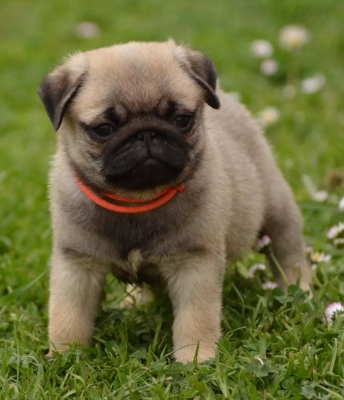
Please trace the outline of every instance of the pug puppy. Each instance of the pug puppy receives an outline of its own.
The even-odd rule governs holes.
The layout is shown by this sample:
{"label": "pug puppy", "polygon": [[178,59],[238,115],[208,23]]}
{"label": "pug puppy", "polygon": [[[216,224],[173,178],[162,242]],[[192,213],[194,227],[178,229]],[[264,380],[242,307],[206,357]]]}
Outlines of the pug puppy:
{"label": "pug puppy", "polygon": [[[162,43],[131,43],[102,48],[73,55],[49,74],[40,85],[39,94],[58,136],[58,147],[50,172],[50,197],[53,231],[53,247],[51,261],[49,319],[50,350],[64,351],[71,342],[89,345],[106,274],[112,272],[120,279],[131,284],[166,285],[174,310],[173,336],[175,360],[185,362],[193,361],[196,348],[198,363],[215,356],[215,344],[220,338],[222,284],[227,261],[234,260],[253,245],[260,233],[271,237],[273,253],[282,267],[289,284],[299,281],[302,289],[309,290],[310,274],[305,256],[301,218],[290,189],[273,159],[268,144],[245,108],[228,97],[217,86],[216,70],[210,59],[201,53],[170,41]],[[280,285],[286,285],[272,262],[273,270]]]}

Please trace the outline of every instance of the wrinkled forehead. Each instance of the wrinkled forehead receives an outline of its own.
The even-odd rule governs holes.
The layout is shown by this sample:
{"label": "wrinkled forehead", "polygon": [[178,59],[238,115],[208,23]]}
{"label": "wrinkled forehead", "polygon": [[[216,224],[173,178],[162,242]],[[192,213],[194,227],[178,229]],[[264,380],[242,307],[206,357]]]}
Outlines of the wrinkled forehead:
{"label": "wrinkled forehead", "polygon": [[128,109],[132,114],[154,111],[155,108],[165,108],[172,102],[182,109],[193,111],[196,107],[202,95],[198,86],[181,67],[171,51],[166,51],[162,48],[156,51],[138,48],[131,48],[127,46],[115,46],[117,47],[86,53],[88,70],[85,82],[73,105],[75,112],[84,117],[85,122],[89,122],[110,107],[114,107],[118,114]]}

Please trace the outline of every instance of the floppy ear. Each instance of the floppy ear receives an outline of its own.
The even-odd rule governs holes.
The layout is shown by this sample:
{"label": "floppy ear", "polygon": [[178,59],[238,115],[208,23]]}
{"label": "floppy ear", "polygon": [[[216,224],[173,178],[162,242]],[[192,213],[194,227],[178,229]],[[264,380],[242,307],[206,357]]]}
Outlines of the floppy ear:
{"label": "floppy ear", "polygon": [[[75,63],[72,57],[66,64],[59,66],[44,78],[39,87],[38,93],[42,101],[55,130],[56,132],[58,130],[61,124],[68,105],[74,96],[76,95],[84,80],[85,74],[85,69],[81,67],[80,63]],[[80,62],[80,54],[73,58],[79,58]]]}
{"label": "floppy ear", "polygon": [[207,56],[200,52],[189,49],[184,49],[185,51],[186,59],[183,66],[190,76],[195,82],[201,86],[204,91],[205,95],[205,100],[208,105],[213,108],[216,109],[220,108],[220,102],[216,92],[217,77],[217,73],[215,68],[211,60]]}

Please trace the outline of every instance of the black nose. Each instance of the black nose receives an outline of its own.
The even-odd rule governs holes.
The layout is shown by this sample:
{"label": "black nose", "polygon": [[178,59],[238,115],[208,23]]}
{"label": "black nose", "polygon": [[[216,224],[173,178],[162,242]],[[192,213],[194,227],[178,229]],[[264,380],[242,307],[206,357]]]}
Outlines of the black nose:
{"label": "black nose", "polygon": [[136,137],[137,137],[137,139],[141,141],[145,141],[153,139],[156,135],[157,134],[153,131],[142,131],[138,133]]}

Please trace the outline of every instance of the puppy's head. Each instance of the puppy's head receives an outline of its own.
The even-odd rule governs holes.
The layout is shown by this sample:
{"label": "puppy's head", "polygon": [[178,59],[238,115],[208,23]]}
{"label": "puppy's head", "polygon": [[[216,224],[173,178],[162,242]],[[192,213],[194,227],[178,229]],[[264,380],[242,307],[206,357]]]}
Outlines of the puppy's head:
{"label": "puppy's head", "polygon": [[205,103],[214,108],[219,108],[220,104],[216,92],[216,71],[210,60],[201,53],[177,45],[172,41],[162,43],[129,43],[77,54],[70,57],[63,65],[59,66],[43,80],[39,89],[39,94],[55,129],[60,131],[60,143],[71,165],[86,182],[100,188],[125,192],[141,192],[155,190],[185,182],[196,168],[203,142],[203,108]]}

